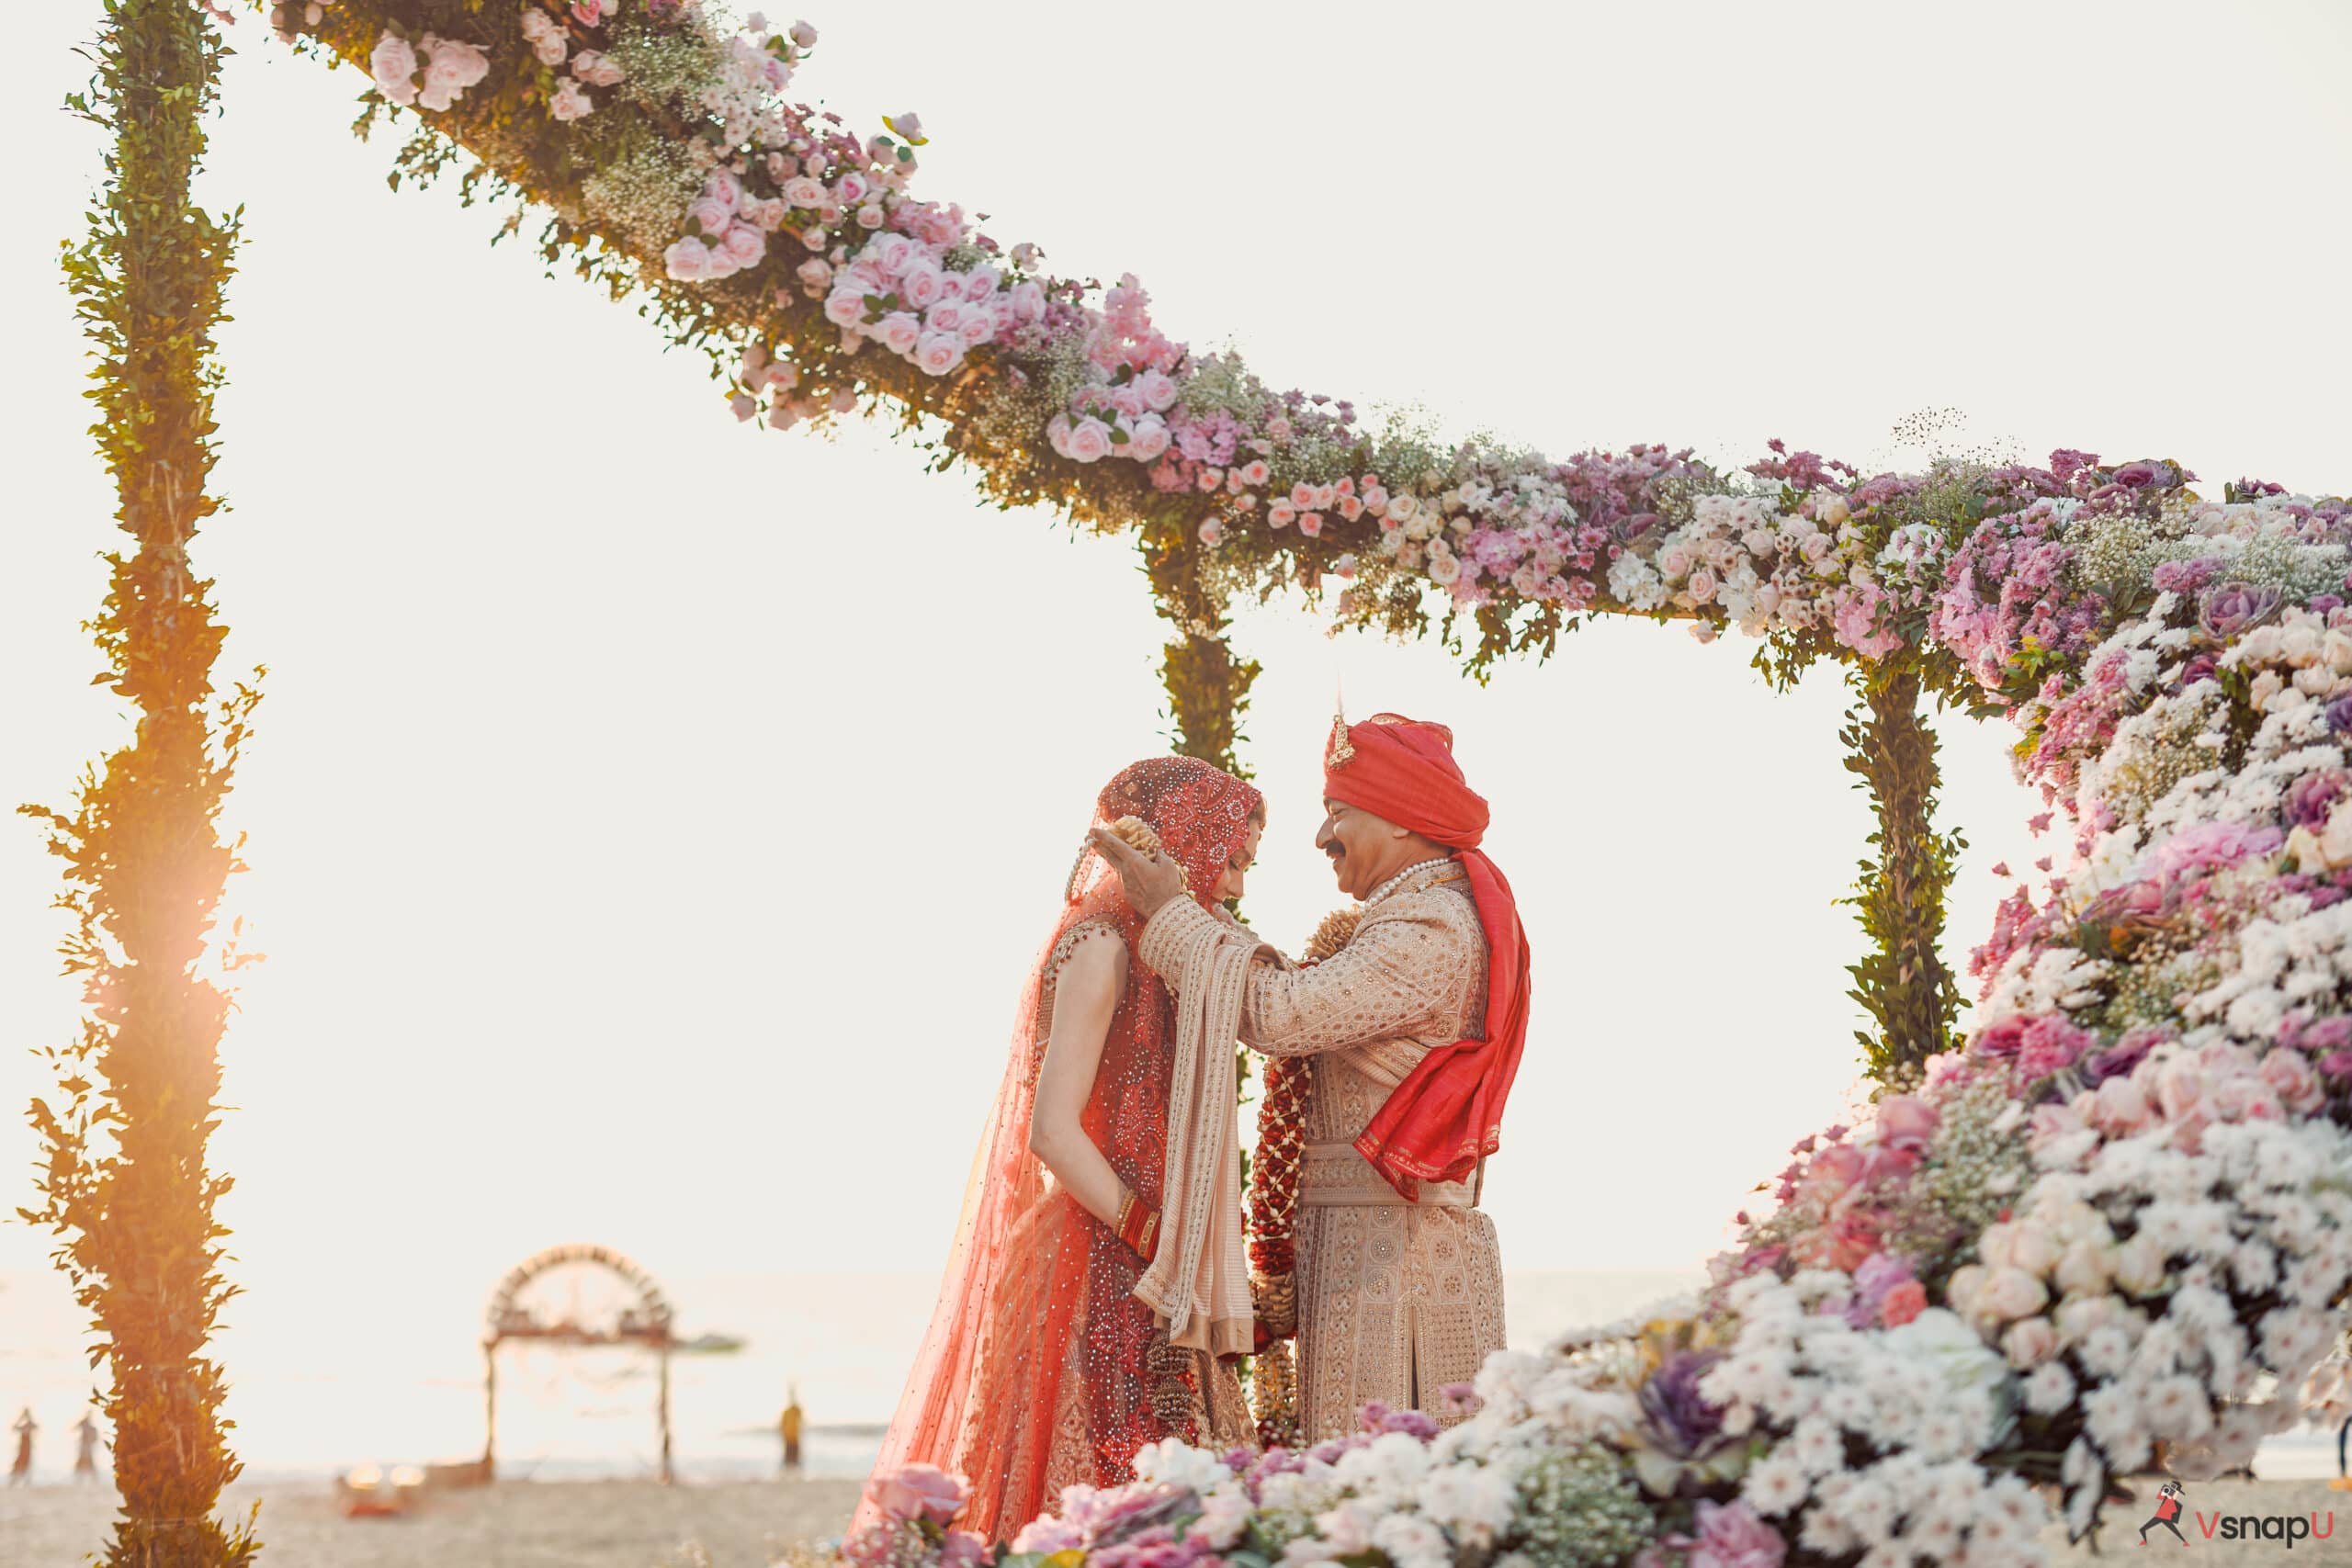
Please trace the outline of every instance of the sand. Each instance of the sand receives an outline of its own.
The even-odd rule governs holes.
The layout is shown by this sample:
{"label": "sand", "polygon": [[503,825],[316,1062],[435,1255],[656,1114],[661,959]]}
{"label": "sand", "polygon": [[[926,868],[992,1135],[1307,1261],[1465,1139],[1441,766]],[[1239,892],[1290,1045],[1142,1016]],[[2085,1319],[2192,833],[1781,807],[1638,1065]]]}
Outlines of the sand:
{"label": "sand", "polygon": [[[283,1568],[684,1568],[696,1561],[688,1543],[699,1546],[714,1568],[763,1568],[785,1544],[838,1534],[855,1502],[857,1484],[844,1480],[662,1486],[644,1482],[524,1482],[434,1496],[405,1518],[347,1520],[334,1513],[328,1490],[316,1483],[233,1488],[233,1503],[262,1499],[263,1563]],[[2062,1526],[2046,1536],[2052,1565],[2173,1561],[2146,1554],[2181,1552],[2181,1563],[2352,1565],[2352,1492],[2331,1491],[2324,1481],[2238,1482],[2194,1484],[2181,1520],[2186,1548],[2159,1529],[2141,1549],[2132,1508],[2109,1509],[2101,1553],[2065,1546]],[[111,1494],[47,1487],[0,1492],[0,1559],[10,1568],[73,1568],[103,1541],[112,1512]],[[2337,1527],[2328,1540],[2283,1540],[2203,1535],[2202,1523],[2224,1516],[2312,1516]]]}
{"label": "sand", "polygon": [[[786,1543],[838,1535],[855,1504],[859,1483],[846,1479],[662,1486],[645,1481],[514,1483],[430,1495],[403,1517],[347,1519],[335,1510],[330,1487],[318,1482],[235,1486],[225,1498],[232,1512],[260,1500],[261,1563],[279,1568],[682,1568],[695,1561],[687,1543],[700,1546],[713,1568],[763,1568]],[[116,1507],[111,1491],[50,1486],[0,1490],[0,1562],[7,1568],[74,1568],[105,1543]]]}

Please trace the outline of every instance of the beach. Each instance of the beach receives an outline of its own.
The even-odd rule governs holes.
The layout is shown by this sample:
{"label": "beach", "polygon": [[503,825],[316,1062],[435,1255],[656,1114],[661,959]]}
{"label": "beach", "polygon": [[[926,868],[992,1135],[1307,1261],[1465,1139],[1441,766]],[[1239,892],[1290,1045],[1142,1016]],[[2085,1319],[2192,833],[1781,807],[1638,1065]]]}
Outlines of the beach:
{"label": "beach", "polygon": [[[224,1513],[233,1517],[259,1501],[263,1562],[284,1568],[684,1568],[707,1559],[712,1568],[763,1568],[792,1543],[839,1534],[855,1504],[859,1483],[836,1478],[666,1486],[646,1480],[518,1482],[430,1494],[403,1517],[347,1519],[337,1511],[330,1484],[303,1480],[234,1486],[224,1495]],[[9,1568],[74,1568],[107,1540],[116,1500],[110,1489],[53,1486],[0,1490],[0,1560]]]}
{"label": "beach", "polygon": [[[711,1568],[764,1568],[792,1544],[838,1536],[856,1502],[856,1482],[824,1480],[662,1486],[649,1481],[515,1482],[432,1495],[403,1518],[346,1519],[335,1512],[330,1489],[311,1481],[233,1487],[227,1497],[233,1510],[261,1501],[262,1562],[287,1568],[691,1568],[707,1560]],[[2331,1491],[2323,1480],[2213,1482],[2192,1485],[2180,1520],[2190,1562],[2238,1564],[2271,1559],[2308,1565],[2352,1564],[2352,1493]],[[8,1568],[74,1568],[106,1539],[113,1496],[100,1488],[48,1487],[0,1491],[0,1530]],[[2102,1551],[2065,1544],[2064,1526],[2053,1525],[2043,1537],[2052,1564],[2086,1565],[2110,1561],[2114,1552],[2136,1551],[2140,1511],[2118,1505],[2107,1514]],[[2326,1540],[2228,1539],[2218,1522],[2226,1517],[2314,1517]],[[2159,1529],[2150,1547],[2183,1551]],[[2154,1493],[2152,1482],[2135,1483],[2144,1500]]]}

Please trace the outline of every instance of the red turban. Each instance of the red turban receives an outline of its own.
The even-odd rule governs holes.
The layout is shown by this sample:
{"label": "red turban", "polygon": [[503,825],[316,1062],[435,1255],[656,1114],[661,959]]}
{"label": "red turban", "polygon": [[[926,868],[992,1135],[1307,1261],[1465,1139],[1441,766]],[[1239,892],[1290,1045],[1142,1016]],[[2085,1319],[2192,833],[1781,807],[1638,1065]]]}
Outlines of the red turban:
{"label": "red turban", "polygon": [[1489,819],[1487,802],[1470,788],[1452,752],[1452,731],[1443,726],[1383,713],[1351,727],[1335,721],[1325,761],[1324,794],[1453,849],[1466,874],[1488,950],[1488,988],[1483,1036],[1433,1048],[1394,1090],[1353,1145],[1405,1198],[1415,1199],[1420,1180],[1449,1182],[1467,1179],[1480,1159],[1498,1148],[1500,1116],[1523,1049],[1528,1016],[1531,955],[1510,888],[1490,859],[1478,850]]}

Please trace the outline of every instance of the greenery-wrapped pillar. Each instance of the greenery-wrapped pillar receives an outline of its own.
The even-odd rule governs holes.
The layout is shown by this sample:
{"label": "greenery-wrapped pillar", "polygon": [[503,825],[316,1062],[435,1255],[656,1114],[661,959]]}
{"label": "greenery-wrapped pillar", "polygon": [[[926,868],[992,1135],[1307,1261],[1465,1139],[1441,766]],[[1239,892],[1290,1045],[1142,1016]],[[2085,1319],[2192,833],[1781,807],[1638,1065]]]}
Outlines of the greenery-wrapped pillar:
{"label": "greenery-wrapped pillar", "polygon": [[217,1270],[223,1235],[213,1208],[231,1183],[207,1168],[227,996],[197,971],[235,851],[220,841],[214,822],[256,694],[246,688],[216,704],[210,672],[223,634],[188,557],[188,542],[217,503],[204,491],[211,457],[212,339],[234,233],[189,202],[222,51],[211,20],[196,0],[108,0],[93,87],[70,106],[114,134],[107,182],[90,212],[88,238],[65,261],[85,327],[98,347],[94,434],[119,488],[119,523],[134,545],[109,557],[110,590],[92,629],[108,669],[96,678],[137,711],[135,738],[83,780],[72,817],[38,809],[68,868],[62,903],[78,919],[63,951],[91,1010],[78,1040],[51,1050],[62,1098],[34,1102],[30,1118],[43,1143],[42,1205],[23,1214],[62,1236],[56,1257],[104,1339],[91,1352],[112,1376],[103,1399],[122,1506],[104,1561],[135,1568],[213,1568],[247,1562],[257,1548],[248,1527],[228,1528],[213,1516],[221,1487],[239,1472],[220,1412],[225,1380],[205,1350],[220,1307],[233,1292]]}
{"label": "greenery-wrapped pillar", "polygon": [[1937,831],[1933,819],[1939,780],[1937,737],[1921,716],[1922,674],[1914,657],[1900,655],[1879,663],[1853,666],[1849,678],[1859,697],[1839,737],[1848,750],[1844,765],[1871,795],[1877,826],[1870,840],[1877,858],[1861,862],[1853,904],[1874,949],[1849,969],[1857,984],[1849,994],[1870,1014],[1876,1030],[1857,1032],[1870,1074],[1889,1089],[1916,1088],[1926,1058],[1944,1049],[1953,1034],[1959,1002],[1956,980],[1939,955],[1945,899],[1963,839]]}
{"label": "greenery-wrapped pillar", "polygon": [[1261,669],[1256,661],[1237,661],[1223,636],[1229,623],[1222,598],[1201,581],[1195,546],[1181,526],[1147,529],[1140,543],[1159,614],[1170,621],[1178,636],[1165,647],[1161,673],[1177,734],[1177,750],[1245,778],[1250,774],[1237,757],[1240,716],[1248,708],[1248,692]]}

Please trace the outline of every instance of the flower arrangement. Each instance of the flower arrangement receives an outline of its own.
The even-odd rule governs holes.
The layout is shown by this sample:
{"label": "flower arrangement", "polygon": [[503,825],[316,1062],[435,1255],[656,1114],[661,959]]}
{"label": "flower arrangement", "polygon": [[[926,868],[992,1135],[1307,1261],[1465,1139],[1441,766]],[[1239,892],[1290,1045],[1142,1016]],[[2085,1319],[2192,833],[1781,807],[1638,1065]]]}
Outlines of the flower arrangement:
{"label": "flower arrangement", "polygon": [[[1780,444],[1736,472],[1661,446],[1553,457],[1394,424],[1371,433],[1346,401],[1265,387],[1236,355],[1195,354],[1163,332],[1132,276],[1104,289],[1047,274],[1034,245],[1001,245],[956,207],[916,196],[915,116],[866,137],[782,96],[816,31],[723,28],[695,0],[345,1],[277,12],[282,31],[369,70],[373,111],[417,117],[403,170],[432,175],[461,146],[479,161],[467,177],[550,209],[547,254],[649,299],[675,339],[710,351],[737,416],[780,428],[895,405],[1006,503],[1048,501],[1088,527],[1134,532],[1216,591],[1334,581],[1340,619],[1401,631],[1475,626],[1472,664],[1553,643],[1585,613],[1641,614],[1758,637],[1779,673],[1815,658],[1908,671],[1920,689],[2018,724],[2017,767],[2064,820],[2067,869],[2015,890],[1976,960],[1976,1027],[1858,1120],[1806,1138],[1697,1300],[1487,1365],[1457,1427],[1375,1409],[1351,1437],[1255,1456],[1150,1450],[1132,1487],[1075,1494],[1012,1543],[1012,1556],[1166,1568],[1196,1559],[1396,1568],[1635,1562],[1656,1568],[1849,1557],[2030,1563],[2052,1496],[2076,1538],[2093,1529],[2117,1479],[2157,1461],[2184,1475],[2231,1467],[2297,1414],[2289,1396],[2336,1336],[2352,1262],[2352,507],[2244,479],[2207,500],[2179,463],[2055,451],[2043,466],[1939,462],[1919,475],[1872,474]],[[954,1519],[953,1478],[916,1478],[848,1554],[876,1568],[989,1555]]]}

